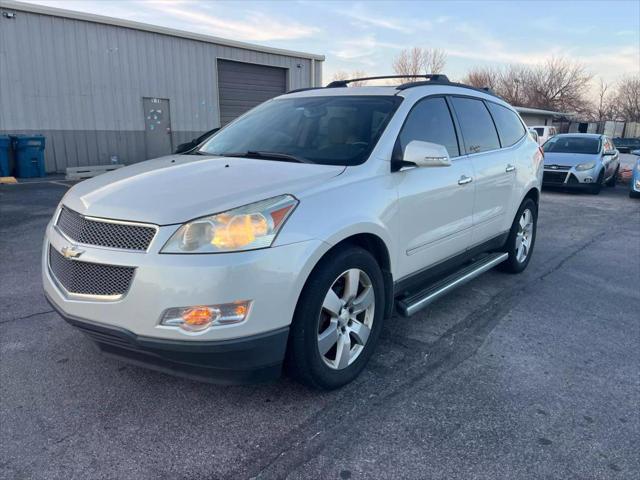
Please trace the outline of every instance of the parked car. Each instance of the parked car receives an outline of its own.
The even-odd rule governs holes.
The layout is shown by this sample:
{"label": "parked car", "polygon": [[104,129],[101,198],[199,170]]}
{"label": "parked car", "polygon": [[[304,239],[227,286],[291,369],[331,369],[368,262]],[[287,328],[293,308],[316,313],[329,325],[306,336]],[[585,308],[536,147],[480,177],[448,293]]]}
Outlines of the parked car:
{"label": "parked car", "polygon": [[632,174],[629,185],[630,187],[629,196],[632,198],[640,198],[640,149],[630,152],[633,154],[638,156],[632,172]]}
{"label": "parked car", "polygon": [[174,153],[177,154],[187,153],[195,149],[199,145],[205,141],[220,129],[219,127],[213,129],[206,132],[200,136],[188,142],[183,143],[179,145],[176,149]]}
{"label": "parked car", "polygon": [[533,128],[528,128],[528,131],[533,140],[537,143],[539,143],[539,137],[537,131]]}
{"label": "parked car", "polygon": [[536,126],[532,127],[538,135],[538,142],[541,146],[548,140],[556,135],[557,135],[557,131],[556,127],[550,126]]}
{"label": "parked car", "polygon": [[599,194],[603,184],[611,187],[615,186],[620,163],[618,152],[609,138],[603,135],[595,134],[562,134],[554,137],[544,144],[544,169],[543,186],[586,189],[594,194]]}
{"label": "parked car", "polygon": [[307,385],[325,389],[336,388],[354,379],[368,363],[386,320],[395,308],[408,317],[455,287],[496,266],[513,274],[526,269],[534,249],[543,163],[541,150],[529,135],[518,113],[500,98],[482,90],[450,82],[442,75],[427,75],[426,79],[397,86],[348,87],[349,80],[283,95],[258,106],[218,132],[192,155],[177,155],[139,163],[78,183],[66,193],[47,228],[42,258],[44,287],[48,300],[65,319],[91,337],[106,353],[163,371],[218,382],[246,382],[278,377],[282,368]]}
{"label": "parked car", "polygon": [[620,153],[629,153],[633,150],[640,149],[640,138],[622,138],[618,137],[613,139],[613,143]]}

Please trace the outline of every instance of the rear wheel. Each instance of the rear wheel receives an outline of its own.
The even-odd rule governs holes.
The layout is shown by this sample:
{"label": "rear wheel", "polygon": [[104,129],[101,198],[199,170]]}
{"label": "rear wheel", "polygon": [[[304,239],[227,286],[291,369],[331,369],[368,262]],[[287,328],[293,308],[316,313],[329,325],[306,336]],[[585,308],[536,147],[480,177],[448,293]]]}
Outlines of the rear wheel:
{"label": "rear wheel", "polygon": [[350,382],[358,376],[368,361],[377,343],[382,326],[385,303],[383,277],[375,258],[366,250],[356,247],[349,247],[344,250],[332,253],[321,261],[311,275],[304,288],[297,305],[291,329],[286,362],[287,371],[295,378],[309,386],[326,390],[338,388]]}
{"label": "rear wheel", "polygon": [[533,250],[536,238],[537,218],[538,209],[536,203],[531,199],[527,198],[522,203],[516,215],[509,233],[505,248],[505,252],[509,254],[508,259],[500,264],[498,268],[503,271],[510,273],[520,273],[526,268],[530,260]]}

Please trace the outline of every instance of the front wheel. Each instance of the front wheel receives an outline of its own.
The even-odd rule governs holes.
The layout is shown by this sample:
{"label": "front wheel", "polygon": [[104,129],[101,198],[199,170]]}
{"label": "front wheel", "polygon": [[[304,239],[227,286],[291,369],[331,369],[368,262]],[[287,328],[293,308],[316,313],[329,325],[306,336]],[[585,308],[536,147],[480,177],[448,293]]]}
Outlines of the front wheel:
{"label": "front wheel", "polygon": [[376,346],[381,329],[385,310],[384,282],[381,270],[374,257],[367,251],[358,247],[349,247],[343,250],[332,252],[319,263],[310,276],[299,299],[291,328],[285,369],[295,378],[311,387],[328,390],[340,387],[354,380],[364,368]]}
{"label": "front wheel", "polygon": [[598,177],[596,181],[596,182],[591,185],[589,190],[591,194],[596,195],[598,195],[601,191],[603,183],[604,178],[604,174],[605,173],[601,172]]}
{"label": "front wheel", "polygon": [[606,182],[606,186],[609,187],[615,187],[617,182],[617,179],[619,171],[619,167],[617,167],[615,171],[613,176]]}
{"label": "front wheel", "polygon": [[514,219],[505,247],[505,252],[509,254],[509,258],[497,266],[501,270],[510,273],[520,273],[526,268],[530,260],[533,250],[536,237],[538,207],[532,199],[528,198],[523,201]]}

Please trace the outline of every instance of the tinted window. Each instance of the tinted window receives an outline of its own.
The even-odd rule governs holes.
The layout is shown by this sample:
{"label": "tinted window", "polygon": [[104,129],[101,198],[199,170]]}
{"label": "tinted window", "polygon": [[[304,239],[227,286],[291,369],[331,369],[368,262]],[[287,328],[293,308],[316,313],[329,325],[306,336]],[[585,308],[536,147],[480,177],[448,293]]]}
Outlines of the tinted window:
{"label": "tinted window", "polygon": [[539,136],[544,136],[544,128],[535,128],[534,130],[537,132]]}
{"label": "tinted window", "polygon": [[570,136],[555,136],[544,144],[543,148],[544,152],[557,153],[596,154],[600,152],[600,139],[592,137]]}
{"label": "tinted window", "polygon": [[486,102],[496,125],[499,134],[502,147],[508,147],[518,142],[525,135],[525,129],[519,118],[514,112],[507,108],[491,102]]}
{"label": "tinted window", "polygon": [[393,96],[324,96],[318,97],[276,99],[263,103],[217,133],[201,147],[200,152],[215,155],[236,154],[256,151],[290,155],[314,163],[340,165],[355,165],[365,161],[401,100]]}
{"label": "tinted window", "polygon": [[482,101],[467,98],[453,97],[452,100],[460,126],[467,153],[471,154],[500,148],[498,137],[493,121],[487,109]]}
{"label": "tinted window", "polygon": [[450,157],[455,157],[460,155],[455,131],[453,123],[446,101],[442,98],[436,98],[431,98],[420,101],[411,111],[407,118],[399,137],[400,145],[403,151],[407,144],[413,140],[417,140],[439,144],[445,146]]}

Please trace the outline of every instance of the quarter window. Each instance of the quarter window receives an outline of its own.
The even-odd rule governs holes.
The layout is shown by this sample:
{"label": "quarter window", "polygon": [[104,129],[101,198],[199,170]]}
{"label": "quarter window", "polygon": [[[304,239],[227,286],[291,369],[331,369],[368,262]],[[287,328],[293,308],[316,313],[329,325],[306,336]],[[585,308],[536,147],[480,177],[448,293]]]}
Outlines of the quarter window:
{"label": "quarter window", "polygon": [[467,154],[471,154],[500,148],[498,137],[493,121],[487,109],[482,101],[468,98],[458,97],[453,97],[452,101],[460,126]]}
{"label": "quarter window", "polygon": [[456,157],[460,155],[456,134],[450,112],[445,99],[441,97],[434,97],[425,99],[416,104],[409,114],[399,136],[399,140],[400,146],[403,152],[408,143],[413,140],[417,140],[439,144],[445,146],[450,157]]}
{"label": "quarter window", "polygon": [[486,102],[493,118],[498,131],[502,147],[508,147],[513,145],[519,141],[525,134],[525,129],[516,113],[505,107],[491,102]]}

